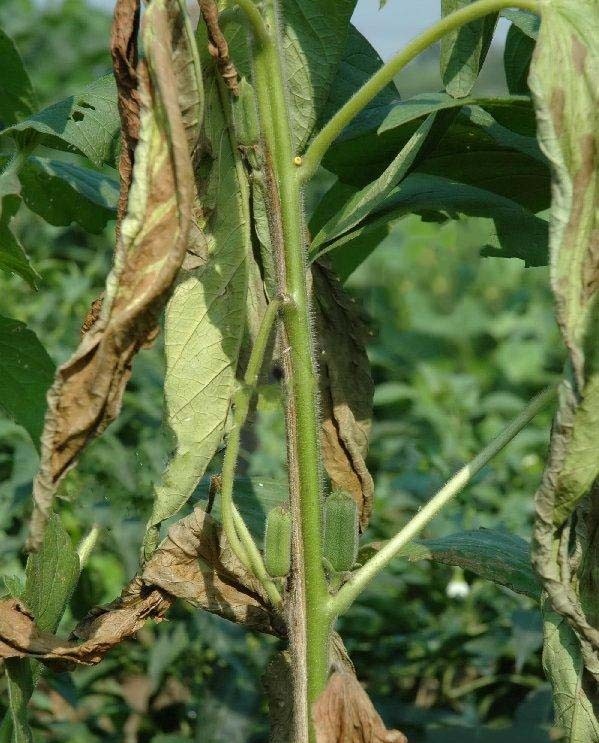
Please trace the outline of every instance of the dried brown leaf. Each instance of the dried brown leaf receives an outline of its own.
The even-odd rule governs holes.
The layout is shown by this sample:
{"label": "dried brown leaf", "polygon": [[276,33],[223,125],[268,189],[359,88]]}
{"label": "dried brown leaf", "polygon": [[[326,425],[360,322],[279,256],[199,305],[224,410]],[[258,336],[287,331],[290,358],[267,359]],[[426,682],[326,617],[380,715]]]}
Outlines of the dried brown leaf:
{"label": "dried brown leaf", "polygon": [[171,595],[185,600],[200,608],[251,628],[272,634],[284,634],[284,628],[271,609],[261,584],[248,573],[224,540],[218,523],[200,507],[196,507],[192,513],[171,527],[165,540],[161,543],[143,569],[142,580],[149,586],[156,586]]}
{"label": "dried brown leaf", "polygon": [[140,101],[137,86],[137,67],[138,59],[137,36],[139,28],[140,8],[140,0],[117,0],[115,5],[111,35],[111,52],[113,63],[113,70],[118,90],[118,105],[121,122],[121,148],[119,162],[120,191],[117,215],[117,237],[120,229],[120,223],[126,212],[128,194],[131,183],[135,149],[139,136]]}
{"label": "dried brown leaf", "polygon": [[406,735],[397,730],[388,730],[374,708],[370,699],[354,675],[348,672],[334,671],[330,677],[324,691],[316,701],[313,707],[313,721],[315,726],[317,743],[407,743]]}
{"label": "dried brown leaf", "polygon": [[72,635],[73,639],[66,640],[48,632],[42,632],[36,626],[32,615],[21,601],[14,599],[0,601],[0,658],[34,657],[60,667],[71,664],[93,665],[99,662],[109,650],[137,632],[148,618],[161,619],[171,605],[171,599],[158,589],[144,590],[137,581],[116,601],[97,610],[80,624]]}
{"label": "dried brown leaf", "polygon": [[324,464],[334,487],[351,493],[359,506],[361,531],[366,528],[373,506],[374,484],[365,462],[367,454],[372,412],[373,385],[365,345],[367,331],[352,302],[331,270],[321,263],[315,263],[312,268],[314,303],[316,318],[317,342],[322,408],[321,438]]}
{"label": "dried brown leaf", "polygon": [[213,0],[199,0],[199,4],[201,13],[207,28],[209,43],[208,48],[210,53],[216,60],[219,71],[225,83],[231,92],[235,95],[239,95],[238,73],[233,63],[230,58],[227,41],[219,25],[218,15],[219,13],[217,3]]}
{"label": "dried brown leaf", "polygon": [[57,485],[66,472],[75,465],[80,453],[91,439],[100,434],[119,413],[124,390],[131,371],[132,361],[137,351],[153,339],[158,317],[166,301],[185,254],[194,194],[194,182],[186,135],[178,100],[178,90],[172,62],[172,41],[168,14],[163,1],[151,4],[144,21],[145,58],[138,67],[141,114],[140,139],[136,149],[133,179],[116,249],[114,269],[108,279],[105,296],[100,316],[83,338],[75,354],[57,370],[55,381],[48,394],[48,409],[42,441],[40,469],[34,484],[34,506],[28,547],[33,550],[39,547]]}

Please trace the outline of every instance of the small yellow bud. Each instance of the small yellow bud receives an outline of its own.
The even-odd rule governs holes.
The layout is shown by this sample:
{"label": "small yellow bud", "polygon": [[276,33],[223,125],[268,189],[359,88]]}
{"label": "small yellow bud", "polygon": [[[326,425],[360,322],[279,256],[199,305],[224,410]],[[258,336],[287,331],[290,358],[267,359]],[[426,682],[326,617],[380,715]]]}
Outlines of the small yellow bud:
{"label": "small yellow bud", "polygon": [[298,166],[298,167],[302,165],[302,160],[301,156],[295,156],[293,159],[293,161],[294,165]]}

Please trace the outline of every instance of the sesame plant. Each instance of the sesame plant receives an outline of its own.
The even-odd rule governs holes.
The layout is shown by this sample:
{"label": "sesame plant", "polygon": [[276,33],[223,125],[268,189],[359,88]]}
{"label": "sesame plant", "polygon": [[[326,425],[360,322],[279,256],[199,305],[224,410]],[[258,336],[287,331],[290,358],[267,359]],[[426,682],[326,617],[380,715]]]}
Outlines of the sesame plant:
{"label": "sesame plant", "polygon": [[[537,600],[544,624],[543,666],[553,689],[556,724],[565,741],[598,742],[599,618],[597,603],[599,488],[599,221],[599,6],[596,0],[441,0],[441,18],[385,63],[350,22],[355,0],[200,0],[197,29],[183,0],[149,0],[142,15],[139,0],[117,0],[110,43],[114,69],[76,94],[38,112],[27,73],[11,39],[0,31],[2,172],[0,176],[0,267],[35,286],[41,281],[10,225],[22,202],[53,225],[78,224],[95,233],[115,218],[115,258],[103,292],[83,319],[79,346],[56,370],[40,340],[21,322],[0,316],[1,355],[0,405],[29,433],[41,456],[33,491],[25,582],[4,578],[8,594],[0,603],[0,647],[9,698],[0,741],[33,741],[27,705],[41,674],[96,664],[150,620],[163,620],[177,599],[283,641],[264,676],[273,743],[389,743],[407,740],[401,731],[387,729],[357,678],[335,623],[395,557],[445,561]],[[437,222],[472,218],[486,225],[485,255],[550,267],[551,289],[568,359],[560,387],[541,390],[504,430],[458,472],[386,543],[360,543],[375,504],[376,485],[366,463],[374,393],[366,347],[368,331],[342,283],[376,248],[396,222],[413,213]],[[112,603],[95,608],[64,636],[57,628],[99,533],[95,527],[75,549],[62,521],[57,491],[86,448],[118,416],[135,359],[162,331],[165,349],[164,406],[172,454],[154,490],[136,574]],[[517,536],[491,529],[458,533],[435,540],[418,539],[425,526],[549,403],[556,408],[545,472],[536,494],[532,554]],[[241,487],[239,453],[261,444],[247,439],[253,411],[266,379],[280,384],[286,427],[287,479],[269,499]],[[402,99],[392,81],[405,66],[438,41],[443,89]],[[504,57],[509,96],[480,98],[473,90],[501,14],[510,22]],[[307,221],[303,200],[324,168],[336,178]]]}

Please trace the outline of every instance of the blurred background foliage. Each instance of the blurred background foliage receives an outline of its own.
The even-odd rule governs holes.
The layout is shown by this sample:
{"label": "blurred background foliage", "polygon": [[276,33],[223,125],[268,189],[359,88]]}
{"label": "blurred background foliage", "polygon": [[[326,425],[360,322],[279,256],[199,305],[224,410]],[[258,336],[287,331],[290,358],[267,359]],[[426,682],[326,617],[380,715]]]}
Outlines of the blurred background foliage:
{"label": "blurred background foliage", "polygon": [[[389,537],[462,464],[490,440],[536,391],[559,373],[563,358],[551,305],[546,269],[525,269],[519,260],[481,259],[477,251],[485,239],[480,227],[466,222],[440,225],[405,219],[346,283],[372,329],[369,351],[376,385],[375,416],[369,462],[376,484],[375,516],[364,542]],[[538,612],[530,600],[446,566],[399,560],[367,590],[339,627],[362,680],[388,724],[406,731],[412,743],[540,743],[557,739],[550,731],[551,701],[540,663],[541,628]],[[144,627],[137,640],[119,647],[98,667],[45,677],[31,700],[36,740],[75,743],[119,742],[132,743],[256,743],[267,740],[267,708],[259,681],[277,641],[252,635],[225,621],[179,604],[164,624]],[[112,600],[135,571],[143,526],[149,511],[152,485],[166,461],[167,447],[162,428],[162,350],[159,342],[137,357],[120,418],[90,448],[60,490],[60,511],[73,540],[79,540],[94,523],[102,527],[100,540],[85,570],[62,626],[64,633],[94,605]],[[57,364],[65,360],[77,343],[82,318],[102,287],[111,259],[113,232],[91,237],[77,227],[53,228],[23,208],[15,226],[43,280],[37,293],[18,278],[1,277],[0,313],[26,322],[36,332]],[[108,70],[109,15],[78,0],[41,6],[31,0],[2,0],[0,25],[15,39],[36,87],[40,107],[69,93]],[[551,414],[546,410],[482,473],[460,498],[430,525],[425,536],[438,536],[482,526],[506,529],[529,539],[533,494],[540,479]],[[0,562],[2,575],[23,575],[24,526],[38,456],[24,430],[0,418]],[[284,473],[283,424],[275,390],[264,390],[256,416],[257,447],[244,466],[252,477],[281,479]],[[403,74],[398,86],[405,95],[438,88],[436,55],[430,54]],[[493,51],[480,86],[488,92],[504,89],[498,50]],[[306,201],[313,207],[329,178],[325,173]],[[0,681],[0,713],[6,702]]]}

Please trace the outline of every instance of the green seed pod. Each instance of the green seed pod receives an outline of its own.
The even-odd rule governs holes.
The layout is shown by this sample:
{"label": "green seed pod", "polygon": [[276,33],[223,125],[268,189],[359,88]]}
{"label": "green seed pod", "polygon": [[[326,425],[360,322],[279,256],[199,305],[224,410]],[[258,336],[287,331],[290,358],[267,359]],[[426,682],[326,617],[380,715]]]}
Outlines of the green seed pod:
{"label": "green seed pod", "polygon": [[343,491],[335,491],[326,498],[324,506],[324,557],[336,572],[346,572],[352,569],[356,560],[358,548],[358,511],[356,503],[350,494]]}
{"label": "green seed pod", "polygon": [[239,95],[232,100],[232,110],[235,135],[240,150],[245,153],[251,167],[257,169],[260,165],[259,160],[260,128],[254,91],[251,84],[243,77],[239,83]]}
{"label": "green seed pod", "polygon": [[291,545],[292,529],[291,514],[285,506],[277,506],[269,511],[266,522],[264,541],[264,558],[267,571],[271,577],[285,577],[290,572],[291,564]]}

